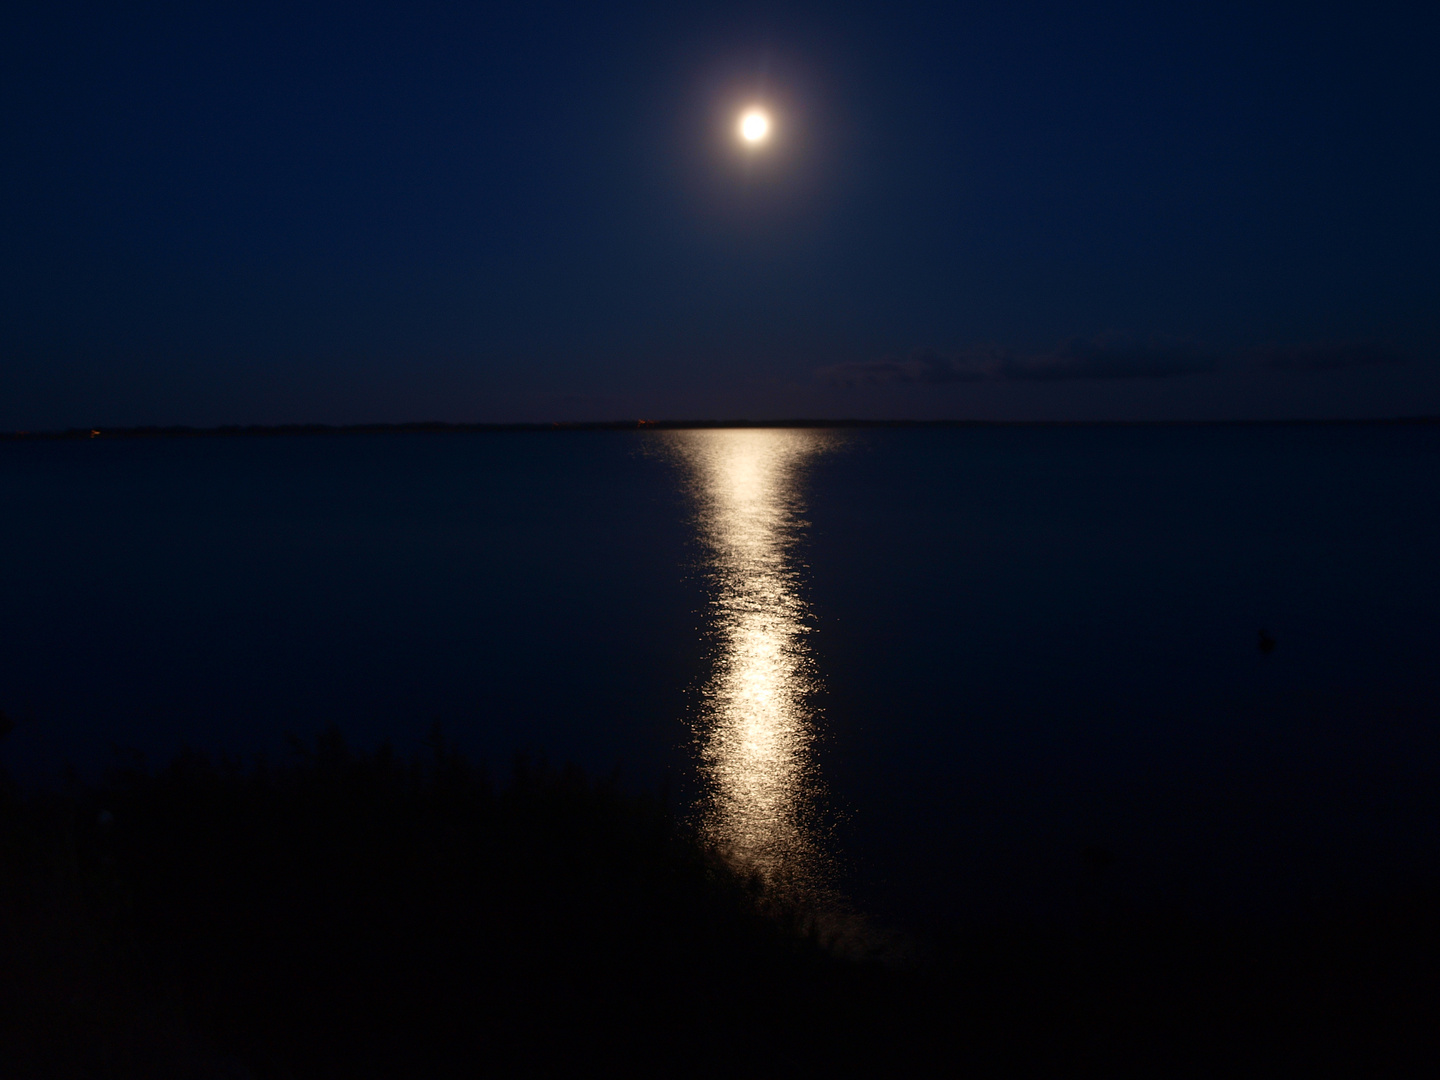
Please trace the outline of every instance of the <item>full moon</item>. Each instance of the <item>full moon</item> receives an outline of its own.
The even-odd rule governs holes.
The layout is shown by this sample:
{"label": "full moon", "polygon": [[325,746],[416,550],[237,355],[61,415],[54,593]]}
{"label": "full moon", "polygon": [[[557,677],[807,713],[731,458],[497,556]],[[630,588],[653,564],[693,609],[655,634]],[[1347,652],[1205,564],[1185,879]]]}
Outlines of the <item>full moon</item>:
{"label": "full moon", "polygon": [[768,136],[771,125],[770,119],[762,110],[752,109],[747,111],[741,116],[738,127],[739,134],[743,141],[750,144],[757,144],[764,141]]}

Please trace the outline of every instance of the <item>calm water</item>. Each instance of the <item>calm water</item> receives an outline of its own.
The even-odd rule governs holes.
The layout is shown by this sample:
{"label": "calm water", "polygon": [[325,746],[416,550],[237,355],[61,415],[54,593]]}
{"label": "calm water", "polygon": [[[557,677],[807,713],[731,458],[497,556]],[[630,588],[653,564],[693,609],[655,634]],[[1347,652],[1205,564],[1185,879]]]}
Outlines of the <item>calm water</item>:
{"label": "calm water", "polygon": [[[107,763],[113,743],[162,759],[181,744],[284,754],[284,737],[337,721],[353,741],[415,748],[433,720],[500,768],[520,748],[668,787],[710,837],[762,871],[797,888],[839,888],[885,917],[912,923],[1027,908],[1163,903],[1204,910],[1264,907],[1440,877],[1440,427],[1336,426],[475,434],[13,443],[0,445],[4,572],[0,606],[0,706],[18,725],[0,752],[11,771],[32,782]],[[1272,655],[1256,648],[1261,626],[1279,642]]]}

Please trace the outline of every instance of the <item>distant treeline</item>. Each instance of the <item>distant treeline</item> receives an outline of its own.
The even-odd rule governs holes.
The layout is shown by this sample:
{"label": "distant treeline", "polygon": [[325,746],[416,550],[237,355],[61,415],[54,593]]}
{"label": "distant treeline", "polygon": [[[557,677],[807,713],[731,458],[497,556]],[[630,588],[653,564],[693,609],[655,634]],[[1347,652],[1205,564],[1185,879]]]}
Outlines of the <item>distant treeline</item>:
{"label": "distant treeline", "polygon": [[280,765],[184,754],[160,772],[121,767],[101,785],[20,797],[10,785],[0,790],[0,1074],[8,1079],[236,1077],[713,1076],[1364,1076],[1434,1075],[1440,991],[1440,903],[1418,892],[1328,916],[1263,927],[1202,924],[1173,912],[1117,913],[1074,926],[961,926],[905,964],[866,954],[864,937],[836,940],[817,908],[786,900],[706,847],[653,797],[521,759],[500,785],[433,734],[428,761],[351,750],[333,729]]}
{"label": "distant treeline", "polygon": [[1440,424],[1440,415],[1355,420],[1351,419],[1318,419],[1271,421],[1048,421],[789,419],[763,420],[633,420],[515,423],[449,423],[432,421],[385,424],[328,425],[324,424],[243,425],[196,427],[179,425],[64,429],[52,431],[0,431],[0,441],[165,438],[196,438],[407,433],[476,433],[779,428],[842,429],[926,429],[992,427],[1229,427],[1417,425]]}

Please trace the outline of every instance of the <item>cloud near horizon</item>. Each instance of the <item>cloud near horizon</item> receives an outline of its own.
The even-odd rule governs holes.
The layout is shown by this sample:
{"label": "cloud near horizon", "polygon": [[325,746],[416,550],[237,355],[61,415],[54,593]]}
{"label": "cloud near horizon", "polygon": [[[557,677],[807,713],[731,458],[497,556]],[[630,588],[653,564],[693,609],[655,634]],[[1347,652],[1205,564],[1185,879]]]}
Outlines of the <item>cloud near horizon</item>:
{"label": "cloud near horizon", "polygon": [[996,345],[973,346],[950,356],[933,349],[918,350],[907,360],[888,358],[876,361],[842,363],[817,369],[816,376],[832,385],[849,387],[894,384],[942,384],[1013,382],[1046,382],[1092,379],[1163,378],[1206,371],[1215,367],[1214,358],[1186,344],[1113,338],[1074,338],[1052,351],[1028,354]]}
{"label": "cloud near horizon", "polygon": [[[1051,351],[1030,353],[992,344],[967,347],[952,355],[928,348],[915,351],[907,360],[890,357],[874,361],[840,363],[815,369],[816,378],[831,385],[846,388],[903,384],[930,385],[1166,378],[1212,371],[1221,365],[1214,354],[1185,343],[1112,337],[1076,338]],[[1362,342],[1274,345],[1242,354],[1238,363],[1224,367],[1295,372],[1327,372],[1398,363],[1404,359],[1400,351],[1389,345]]]}
{"label": "cloud near horizon", "polygon": [[1400,350],[1389,345],[1361,342],[1321,343],[1275,346],[1259,350],[1254,359],[1255,364],[1267,370],[1306,372],[1317,372],[1345,370],[1398,363],[1404,359]]}

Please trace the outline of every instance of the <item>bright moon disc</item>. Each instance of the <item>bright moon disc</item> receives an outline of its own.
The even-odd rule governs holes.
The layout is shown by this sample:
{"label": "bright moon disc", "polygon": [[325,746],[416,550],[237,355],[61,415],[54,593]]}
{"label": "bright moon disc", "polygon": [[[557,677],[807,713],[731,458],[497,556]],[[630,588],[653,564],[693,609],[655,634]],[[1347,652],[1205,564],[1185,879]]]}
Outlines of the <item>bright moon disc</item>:
{"label": "bright moon disc", "polygon": [[764,140],[770,131],[770,121],[766,114],[758,110],[750,110],[741,117],[739,125],[739,132],[743,140],[749,143],[758,143]]}

